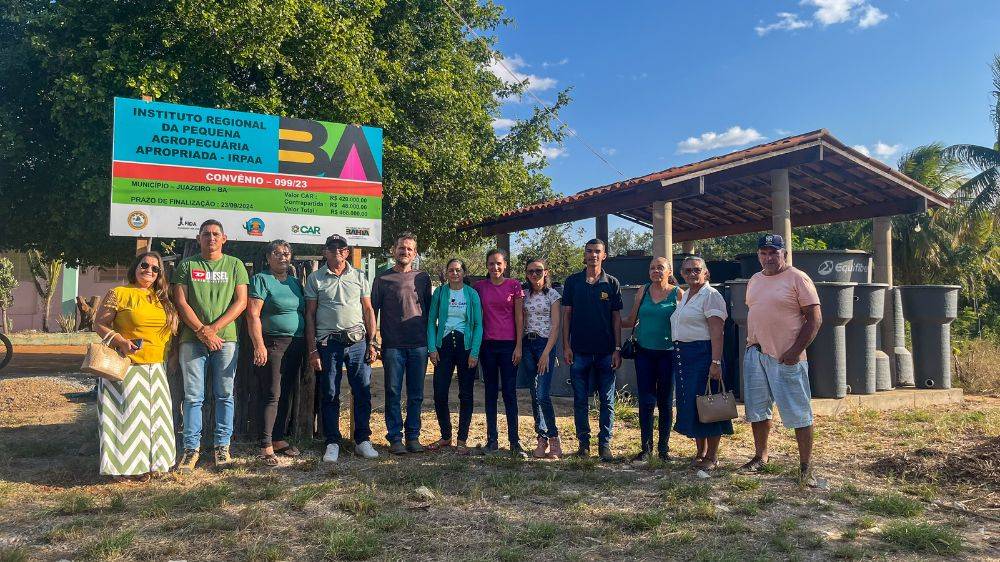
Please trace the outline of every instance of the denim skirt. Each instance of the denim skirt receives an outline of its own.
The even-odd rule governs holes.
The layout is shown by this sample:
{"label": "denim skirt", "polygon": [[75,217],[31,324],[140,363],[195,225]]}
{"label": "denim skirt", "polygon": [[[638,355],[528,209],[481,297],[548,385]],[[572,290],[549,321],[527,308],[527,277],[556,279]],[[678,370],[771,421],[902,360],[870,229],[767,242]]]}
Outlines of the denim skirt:
{"label": "denim skirt", "polygon": [[[691,438],[702,438],[733,434],[732,422],[728,420],[706,424],[699,421],[696,404],[696,397],[705,393],[706,384],[711,363],[711,340],[689,342],[674,342],[674,376],[676,407],[674,431]],[[713,383],[713,390],[718,390],[718,385]]]}

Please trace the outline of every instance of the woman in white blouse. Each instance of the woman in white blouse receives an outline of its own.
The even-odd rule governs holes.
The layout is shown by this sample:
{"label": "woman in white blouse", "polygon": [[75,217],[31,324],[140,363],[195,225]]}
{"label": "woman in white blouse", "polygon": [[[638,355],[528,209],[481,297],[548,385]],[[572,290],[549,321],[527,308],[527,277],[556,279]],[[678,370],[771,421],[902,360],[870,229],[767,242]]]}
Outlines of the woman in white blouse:
{"label": "woman in white blouse", "polygon": [[725,300],[718,291],[709,285],[709,273],[705,261],[699,257],[687,257],[682,264],[681,273],[689,288],[678,302],[677,307],[671,318],[671,332],[674,340],[676,409],[675,431],[696,440],[697,453],[691,464],[694,468],[709,471],[719,466],[717,454],[721,435],[734,433],[731,421],[705,423],[699,422],[696,406],[696,397],[704,392],[709,379],[722,382],[723,329],[727,315]]}

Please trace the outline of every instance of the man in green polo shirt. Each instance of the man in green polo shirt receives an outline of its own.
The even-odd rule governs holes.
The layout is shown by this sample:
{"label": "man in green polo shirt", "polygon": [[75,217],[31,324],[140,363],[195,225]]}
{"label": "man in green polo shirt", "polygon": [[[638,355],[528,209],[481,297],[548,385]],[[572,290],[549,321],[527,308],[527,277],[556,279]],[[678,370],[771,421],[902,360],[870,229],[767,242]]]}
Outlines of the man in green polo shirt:
{"label": "man in green polo shirt", "polygon": [[214,459],[217,468],[231,464],[230,445],[234,420],[234,405],[233,392],[238,353],[237,329],[235,321],[247,306],[248,273],[244,265],[238,258],[222,254],[222,248],[227,239],[220,221],[208,220],[201,225],[198,236],[201,253],[183,260],[177,265],[172,278],[173,300],[181,320],[179,358],[184,384],[183,419],[183,437],[184,453],[177,467],[182,472],[193,470],[199,458],[202,424],[202,407],[205,392],[206,370],[211,370],[215,408]]}
{"label": "man in green polo shirt", "polygon": [[366,458],[374,458],[378,456],[370,441],[371,394],[370,390],[371,374],[370,362],[374,360],[375,315],[371,304],[370,285],[363,271],[353,268],[349,263],[351,250],[346,239],[338,235],[331,235],[326,241],[323,253],[327,263],[308,277],[305,287],[306,309],[306,340],[310,363],[319,373],[322,419],[326,448],[323,459],[326,463],[338,461],[341,436],[339,427],[340,411],[340,387],[342,375],[341,365],[345,366],[353,398],[355,452]]}

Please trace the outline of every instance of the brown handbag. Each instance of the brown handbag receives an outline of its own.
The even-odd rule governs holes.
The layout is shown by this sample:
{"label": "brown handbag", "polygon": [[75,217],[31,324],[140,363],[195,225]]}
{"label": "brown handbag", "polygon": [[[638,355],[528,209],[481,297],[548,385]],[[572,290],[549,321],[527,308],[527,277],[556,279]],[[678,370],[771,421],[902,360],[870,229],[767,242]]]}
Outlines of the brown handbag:
{"label": "brown handbag", "polygon": [[699,421],[702,423],[710,423],[735,419],[738,415],[735,397],[733,391],[726,391],[724,381],[720,381],[720,392],[715,394],[711,394],[711,377],[706,381],[706,390],[704,395],[700,395],[696,397],[696,405]]}
{"label": "brown handbag", "polygon": [[88,345],[87,352],[81,367],[81,371],[96,375],[107,380],[118,382],[123,381],[132,361],[122,355],[110,345],[117,332],[111,330],[100,343],[92,343]]}

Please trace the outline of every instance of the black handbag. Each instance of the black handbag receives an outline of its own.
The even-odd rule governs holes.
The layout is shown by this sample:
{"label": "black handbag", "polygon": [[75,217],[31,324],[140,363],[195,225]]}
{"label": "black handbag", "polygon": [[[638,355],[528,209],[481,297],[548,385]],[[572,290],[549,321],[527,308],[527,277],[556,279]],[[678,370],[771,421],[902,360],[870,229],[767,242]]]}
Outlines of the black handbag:
{"label": "black handbag", "polygon": [[634,335],[630,335],[623,343],[621,349],[620,354],[623,359],[635,359],[637,355],[639,347],[636,337]]}

